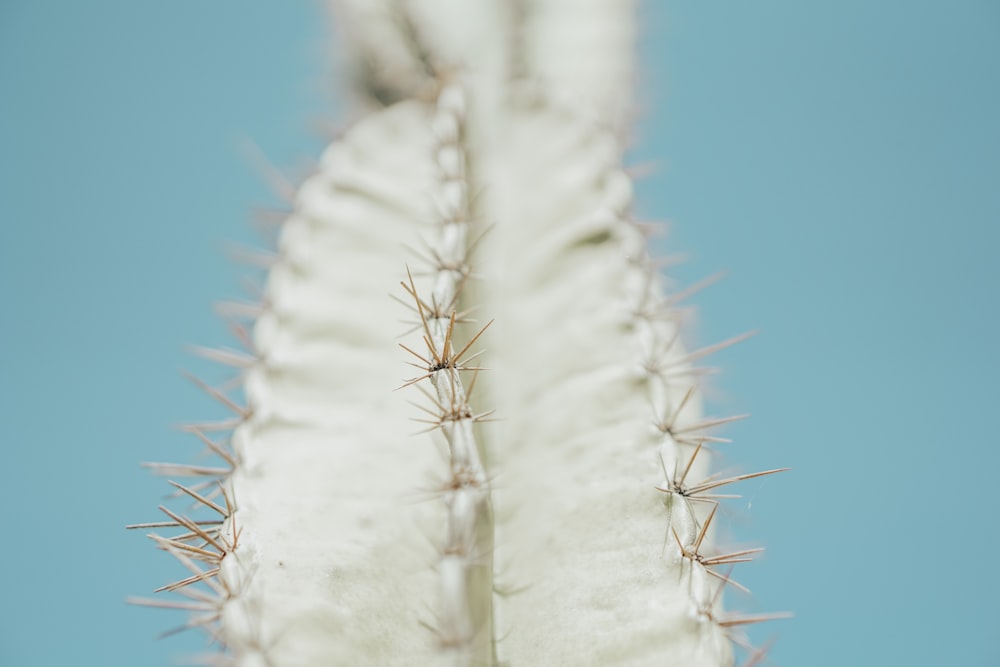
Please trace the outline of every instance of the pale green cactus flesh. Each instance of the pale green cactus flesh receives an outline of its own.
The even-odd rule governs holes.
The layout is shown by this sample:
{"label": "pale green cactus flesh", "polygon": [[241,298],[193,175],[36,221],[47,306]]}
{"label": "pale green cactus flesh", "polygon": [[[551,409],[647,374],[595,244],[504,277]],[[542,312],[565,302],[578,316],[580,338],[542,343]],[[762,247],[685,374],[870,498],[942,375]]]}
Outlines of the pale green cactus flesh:
{"label": "pale green cactus flesh", "polygon": [[758,550],[716,550],[711,529],[723,486],[776,470],[727,478],[708,474],[705,448],[719,440],[708,431],[726,421],[701,418],[696,361],[714,348],[688,353],[679,342],[678,293],[669,291],[647,251],[645,229],[630,219],[633,186],[622,166],[635,25],[631,2],[596,0],[344,2],[338,7],[354,53],[361,118],[323,154],[319,167],[298,191],[253,321],[247,354],[216,352],[209,356],[241,369],[245,407],[206,387],[236,413],[232,422],[190,427],[223,462],[223,467],[161,466],[168,475],[203,478],[179,489],[211,516],[198,522],[165,508],[168,520],[145,527],[174,528],[175,534],[153,538],[188,570],[185,578],[164,588],[187,599],[155,605],[183,607],[220,645],[210,661],[246,666],[395,665],[641,665],[709,667],[731,666],[740,626],[775,616],[726,615],[721,591],[737,586],[729,570]]}

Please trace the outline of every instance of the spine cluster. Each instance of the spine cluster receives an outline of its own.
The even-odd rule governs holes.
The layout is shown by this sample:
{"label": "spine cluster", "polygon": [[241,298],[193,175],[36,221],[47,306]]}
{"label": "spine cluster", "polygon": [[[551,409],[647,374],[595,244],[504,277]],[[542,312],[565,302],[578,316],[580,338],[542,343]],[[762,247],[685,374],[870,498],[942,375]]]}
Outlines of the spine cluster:
{"label": "spine cluster", "polygon": [[750,562],[753,555],[762,552],[761,547],[724,553],[704,553],[702,549],[721,500],[740,497],[716,492],[728,485],[789,470],[782,468],[726,477],[719,473],[707,474],[706,462],[698,456],[710,445],[730,441],[711,434],[712,429],[744,418],[749,415],[699,419],[692,400],[698,391],[698,378],[713,369],[694,366],[699,360],[748,338],[751,334],[746,334],[691,352],[685,352],[679,342],[681,327],[679,303],[709,282],[669,295],[663,293],[656,263],[648,252],[647,235],[650,229],[629,217],[630,192],[627,173],[621,171],[611,180],[621,185],[609,188],[609,205],[617,219],[633,291],[633,316],[650,405],[654,408],[650,419],[656,430],[656,452],[663,480],[654,488],[663,494],[666,522],[663,552],[667,558],[680,563],[687,578],[692,614],[724,631],[732,640],[752,653],[748,661],[762,658],[736,629],[763,621],[785,618],[787,614],[720,614],[721,596],[726,584],[746,593],[751,592],[730,577],[735,564]]}
{"label": "spine cluster", "polygon": [[[222,465],[204,465],[173,463],[150,463],[145,465],[161,475],[198,480],[186,486],[172,480],[168,482],[189,508],[186,512],[172,510],[162,504],[159,509],[167,520],[129,525],[128,529],[172,531],[169,535],[149,532],[148,537],[162,550],[173,556],[189,575],[155,589],[154,593],[176,592],[181,599],[168,600],[131,597],[130,603],[152,607],[184,610],[190,613],[188,622],[174,631],[200,627],[216,642],[224,644],[221,627],[224,608],[238,595],[239,585],[221,574],[224,559],[235,557],[241,532],[236,522],[235,507],[230,486],[230,477],[240,463],[229,441],[233,431],[250,417],[250,410],[240,405],[220,390],[192,377],[192,381],[213,399],[235,414],[233,418],[215,422],[189,424],[183,428],[194,435]],[[200,349],[202,356],[242,371],[254,364],[254,358],[242,352],[226,349]],[[233,323],[240,336],[247,332],[241,325]]]}

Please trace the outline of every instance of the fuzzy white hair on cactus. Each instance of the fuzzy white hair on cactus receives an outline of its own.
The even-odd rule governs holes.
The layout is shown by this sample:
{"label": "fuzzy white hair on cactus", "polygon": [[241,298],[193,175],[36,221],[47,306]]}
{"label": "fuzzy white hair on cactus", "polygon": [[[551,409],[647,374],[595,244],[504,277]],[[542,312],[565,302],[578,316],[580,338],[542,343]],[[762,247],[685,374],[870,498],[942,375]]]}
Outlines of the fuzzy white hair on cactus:
{"label": "fuzzy white hair on cactus", "polygon": [[681,345],[678,304],[688,293],[671,291],[647,250],[647,228],[631,219],[632,183],[622,165],[633,64],[634,6],[620,0],[412,0],[342,0],[336,3],[349,51],[359,118],[324,154],[316,171],[297,191],[259,304],[229,312],[246,351],[204,350],[205,356],[237,370],[245,406],[214,385],[195,383],[234,413],[231,420],[189,426],[219,465],[152,464],[162,474],[196,480],[173,488],[199,508],[190,514],[161,506],[166,520],[133,527],[173,531],[150,537],[185,569],[184,577],[157,590],[180,596],[138,602],[188,611],[187,626],[205,629],[218,647],[206,663],[279,667],[330,665],[733,665],[736,645],[754,665],[765,653],[748,647],[740,628],[782,615],[724,613],[721,600],[726,587],[745,590],[730,573],[761,550],[715,548],[714,522],[729,485],[782,471],[778,469],[725,477],[708,472],[706,449],[722,441],[711,430],[737,418],[701,417],[698,360],[742,337],[690,353]]}

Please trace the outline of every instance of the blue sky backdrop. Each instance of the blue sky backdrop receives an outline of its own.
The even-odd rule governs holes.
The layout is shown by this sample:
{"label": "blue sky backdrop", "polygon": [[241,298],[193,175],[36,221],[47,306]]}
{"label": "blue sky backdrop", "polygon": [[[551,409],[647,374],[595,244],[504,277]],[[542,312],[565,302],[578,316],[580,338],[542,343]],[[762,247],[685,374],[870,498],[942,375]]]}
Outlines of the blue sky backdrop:
{"label": "blue sky backdrop", "polygon": [[[771,655],[774,665],[998,665],[998,587],[991,560],[1000,543],[990,527],[996,519],[998,327],[1000,184],[1000,3],[984,0],[646,2],[634,161],[658,165],[639,185],[639,212],[673,225],[662,252],[686,252],[692,259],[673,273],[686,284],[725,269],[730,278],[699,295],[695,340],[708,344],[754,328],[759,336],[717,356],[713,413],[753,412],[753,418],[734,426],[727,462],[749,470],[791,465],[794,472],[749,484],[727,515],[734,539],[759,542],[769,549],[761,561],[739,570],[755,597],[730,602],[757,611],[792,609],[796,617],[753,632],[756,641],[778,636]],[[123,524],[152,519],[166,486],[137,465],[139,461],[189,458],[199,447],[169,426],[211,414],[210,405],[176,371],[201,368],[184,345],[227,342],[224,326],[210,313],[213,300],[240,294],[239,269],[223,255],[226,242],[253,242],[253,208],[276,203],[239,146],[249,139],[294,175],[325,143],[312,128],[336,119],[335,77],[326,58],[327,28],[317,2],[6,1],[0,2],[0,323],[0,412],[6,461],[0,495],[5,536],[0,554],[0,665],[166,665],[204,645],[197,634],[156,641],[155,635],[181,622],[179,614],[126,607],[124,597],[145,593],[178,573],[176,566]]]}

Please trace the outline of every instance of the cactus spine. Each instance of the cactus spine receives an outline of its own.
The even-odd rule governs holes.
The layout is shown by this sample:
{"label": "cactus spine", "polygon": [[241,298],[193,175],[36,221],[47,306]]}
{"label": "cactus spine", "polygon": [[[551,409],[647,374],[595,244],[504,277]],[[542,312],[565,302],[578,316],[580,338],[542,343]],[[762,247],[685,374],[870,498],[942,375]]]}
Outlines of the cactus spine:
{"label": "cactus spine", "polygon": [[235,413],[231,421],[189,427],[222,462],[218,468],[160,464],[161,473],[201,479],[176,488],[210,517],[163,509],[168,520],[141,526],[175,531],[152,539],[188,569],[184,578],[163,588],[186,599],[151,604],[184,608],[223,647],[210,660],[244,666],[303,667],[315,665],[731,665],[739,627],[771,617],[723,614],[721,592],[738,585],[724,568],[750,559],[757,549],[715,553],[712,526],[723,486],[777,470],[725,478],[708,474],[705,448],[720,440],[708,432],[725,421],[700,417],[697,361],[720,346],[687,353],[679,343],[678,293],[667,290],[646,247],[647,229],[630,219],[632,184],[622,165],[634,27],[633,6],[618,0],[423,1],[413,2],[342,0],[338,5],[355,54],[357,97],[366,114],[325,152],[318,170],[297,192],[260,304],[239,308],[247,352],[211,351],[207,355],[240,371],[245,407],[211,386],[200,385]]}

